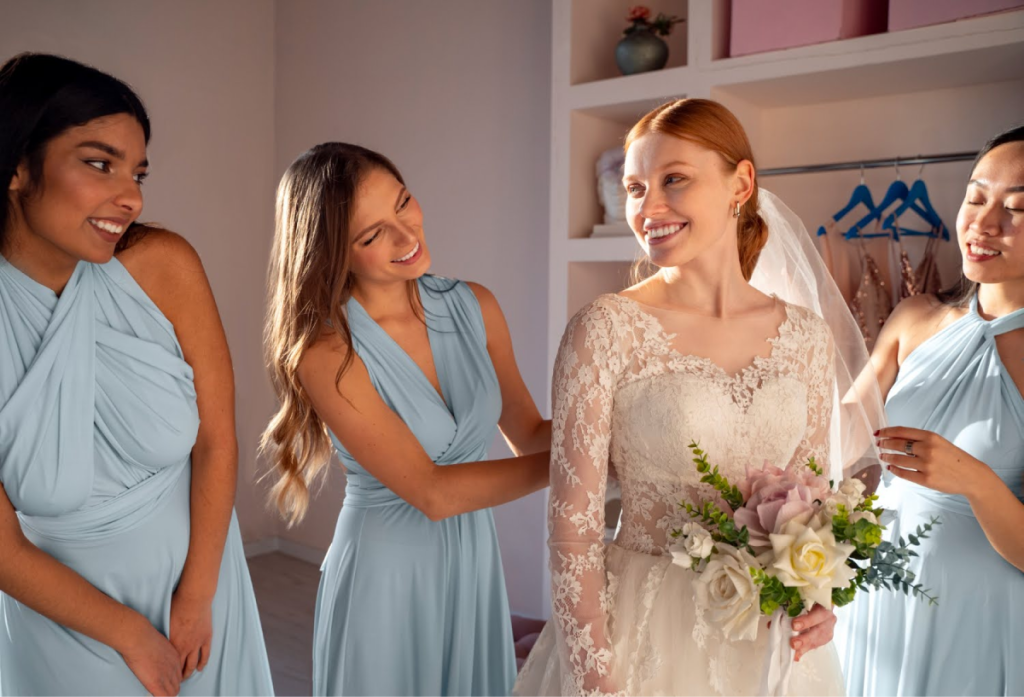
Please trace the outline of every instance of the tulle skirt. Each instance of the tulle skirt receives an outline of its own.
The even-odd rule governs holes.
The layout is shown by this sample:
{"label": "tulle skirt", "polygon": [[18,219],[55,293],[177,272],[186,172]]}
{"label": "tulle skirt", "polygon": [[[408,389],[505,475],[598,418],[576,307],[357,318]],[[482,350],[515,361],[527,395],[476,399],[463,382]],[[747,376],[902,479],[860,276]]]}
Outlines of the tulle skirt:
{"label": "tulle skirt", "polygon": [[[762,619],[756,641],[726,641],[717,627],[709,624],[695,603],[693,588],[696,572],[671,564],[671,556],[657,556],[627,550],[613,543],[607,547],[606,562],[612,594],[609,628],[613,643],[613,675],[620,689],[631,695],[757,695],[767,661],[768,632],[766,619]],[[521,672],[513,692],[518,695],[568,695],[577,693],[570,676],[563,675],[558,653],[558,639],[553,620],[546,625]],[[843,678],[836,650],[831,643],[808,654],[793,666],[788,692],[792,695],[844,695]]]}

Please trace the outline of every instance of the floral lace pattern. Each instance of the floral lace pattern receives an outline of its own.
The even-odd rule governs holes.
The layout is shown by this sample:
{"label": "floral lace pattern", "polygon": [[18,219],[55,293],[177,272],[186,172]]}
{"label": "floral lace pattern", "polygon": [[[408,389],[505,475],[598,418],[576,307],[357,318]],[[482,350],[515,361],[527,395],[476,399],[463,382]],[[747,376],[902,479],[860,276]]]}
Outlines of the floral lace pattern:
{"label": "floral lace pattern", "polygon": [[[576,695],[638,690],[644,674],[655,670],[661,659],[654,645],[645,656],[624,657],[628,675],[615,675],[612,632],[643,632],[645,627],[614,627],[616,588],[606,569],[603,537],[605,489],[610,467],[622,486],[622,520],[614,545],[649,555],[665,555],[671,539],[668,534],[686,520],[677,502],[706,494],[686,445],[696,439],[728,477],[739,478],[748,464],[760,465],[765,459],[782,467],[812,457],[826,463],[834,384],[832,339],[826,323],[807,309],[785,303],[785,315],[768,357],[757,357],[745,368],[732,376],[709,359],[680,353],[659,319],[631,300],[617,295],[603,295],[579,312],[569,323],[559,349],[553,380],[552,464],[549,521],[553,608],[563,679]],[[641,604],[650,610],[664,571],[644,586]],[[709,630],[698,621],[693,637],[702,645]]]}

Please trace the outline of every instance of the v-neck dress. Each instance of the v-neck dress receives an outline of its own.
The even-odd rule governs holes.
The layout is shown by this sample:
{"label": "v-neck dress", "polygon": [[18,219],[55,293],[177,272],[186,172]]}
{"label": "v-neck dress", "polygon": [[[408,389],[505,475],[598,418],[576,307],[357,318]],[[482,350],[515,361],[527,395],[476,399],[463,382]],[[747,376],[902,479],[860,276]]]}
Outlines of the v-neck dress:
{"label": "v-neck dress", "polygon": [[[434,522],[382,484],[356,461],[332,432],[331,437],[347,473],[345,496],[331,546],[322,567],[314,627],[314,695],[508,695],[515,679],[516,668],[508,604],[492,511],[477,511]],[[403,420],[435,463],[442,465],[484,460],[495,435],[502,406],[498,380],[486,348],[486,334],[479,303],[466,283],[426,275],[418,281],[434,361],[443,399],[415,362],[367,313],[353,297],[346,306],[355,349],[381,398]]]}
{"label": "v-neck dress", "polygon": [[[992,546],[966,498],[935,491],[895,477],[882,494],[882,504],[898,513],[889,533],[905,537],[934,517],[941,521],[918,548],[910,566],[918,582],[938,598],[938,606],[896,593],[871,593],[844,609],[836,635],[841,646],[849,695],[1020,695],[1024,693],[1024,573],[1005,560]],[[927,340],[907,357],[888,396],[886,409],[890,425],[932,430],[990,467],[1023,503],[1024,499],[1024,399],[997,350],[996,336],[1024,328],[1024,309],[987,322],[979,314],[975,297],[969,313]],[[1022,361],[1019,354],[1006,360]]]}

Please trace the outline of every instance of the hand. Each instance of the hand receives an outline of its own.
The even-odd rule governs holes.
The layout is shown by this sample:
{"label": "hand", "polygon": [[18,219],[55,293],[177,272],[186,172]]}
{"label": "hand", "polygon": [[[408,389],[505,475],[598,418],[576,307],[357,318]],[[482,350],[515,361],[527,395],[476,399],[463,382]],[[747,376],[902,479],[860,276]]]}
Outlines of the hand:
{"label": "hand", "polygon": [[184,593],[179,589],[172,597],[170,619],[170,642],[178,654],[181,680],[187,679],[197,670],[201,672],[206,666],[210,656],[212,637],[212,601],[196,596]]}
{"label": "hand", "polygon": [[794,635],[790,641],[791,646],[795,652],[794,659],[797,663],[802,656],[811,651],[827,644],[833,639],[834,628],[837,621],[834,611],[816,604],[810,612],[794,619],[793,624]]}
{"label": "hand", "polygon": [[144,617],[138,615],[138,628],[120,653],[129,668],[150,694],[174,696],[179,693],[181,676],[180,661],[177,652],[169,640],[165,637]]}
{"label": "hand", "polygon": [[[882,453],[881,459],[892,466],[888,469],[892,474],[925,487],[948,494],[968,495],[991,471],[989,467],[935,433],[923,430],[903,427],[882,428],[877,434],[879,448],[896,451],[899,453]],[[907,454],[908,442],[912,455]]]}

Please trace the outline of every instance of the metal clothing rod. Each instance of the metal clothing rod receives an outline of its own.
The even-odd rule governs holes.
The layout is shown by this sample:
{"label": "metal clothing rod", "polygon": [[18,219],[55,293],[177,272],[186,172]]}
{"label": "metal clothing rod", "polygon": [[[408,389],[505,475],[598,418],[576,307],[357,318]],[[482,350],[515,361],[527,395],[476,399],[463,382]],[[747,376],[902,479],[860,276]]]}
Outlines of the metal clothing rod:
{"label": "metal clothing rod", "polygon": [[902,158],[893,158],[815,165],[773,168],[758,170],[757,174],[762,177],[769,176],[849,170],[921,165],[949,162],[972,160],[977,156],[977,152],[961,152],[948,154]]}

